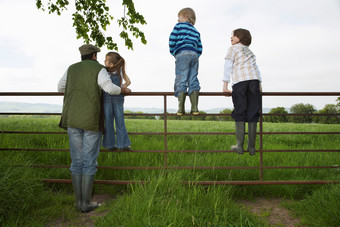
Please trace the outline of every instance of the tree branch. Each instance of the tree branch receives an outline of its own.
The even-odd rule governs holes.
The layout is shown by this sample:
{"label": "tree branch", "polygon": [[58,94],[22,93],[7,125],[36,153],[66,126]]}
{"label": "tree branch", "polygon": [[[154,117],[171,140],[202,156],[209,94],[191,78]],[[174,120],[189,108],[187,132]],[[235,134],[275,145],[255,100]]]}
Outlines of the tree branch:
{"label": "tree branch", "polygon": [[[106,37],[104,33],[109,25],[111,21],[113,21],[114,17],[110,15],[108,5],[106,4],[106,0],[75,0],[76,11],[72,14],[73,26],[75,28],[77,36],[75,37],[78,39],[82,38],[85,43],[95,42],[97,46],[101,47],[105,45],[110,50],[118,50],[118,45],[114,42],[111,36]],[[144,33],[135,26],[137,24],[145,25],[146,23],[143,16],[136,11],[134,5],[133,0],[122,0],[122,4],[124,7],[124,17],[117,20],[118,25],[123,29],[119,35],[125,42],[125,46],[129,49],[133,50],[133,43],[129,36],[130,32],[136,39],[140,38],[142,44],[147,44]],[[47,8],[49,14],[55,13],[60,16],[64,10],[68,10],[66,6],[70,5],[68,0],[36,0],[36,5],[38,9],[45,11],[45,7],[43,1],[47,2]],[[126,8],[128,12],[125,12]]]}

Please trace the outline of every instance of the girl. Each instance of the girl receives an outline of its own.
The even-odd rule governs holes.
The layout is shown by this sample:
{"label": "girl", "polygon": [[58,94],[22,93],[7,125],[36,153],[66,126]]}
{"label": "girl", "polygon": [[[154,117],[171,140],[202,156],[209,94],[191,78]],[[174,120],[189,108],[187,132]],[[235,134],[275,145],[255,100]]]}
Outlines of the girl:
{"label": "girl", "polygon": [[[103,147],[104,147],[110,150],[131,150],[131,143],[128,136],[125,124],[124,117],[124,95],[110,95],[104,92],[103,95],[104,106],[105,122],[105,131],[103,139]],[[114,52],[109,52],[106,56],[104,63],[111,77],[112,82],[118,86],[123,88],[127,88],[131,83],[131,82],[125,71],[125,60],[118,53]],[[115,137],[115,131],[114,122],[116,126],[116,140]],[[123,84],[123,80],[126,82]]]}
{"label": "girl", "polygon": [[[228,50],[225,60],[223,83],[223,92],[231,93],[234,106],[234,109],[232,115],[235,121],[235,126],[237,145],[231,146],[231,150],[235,151],[239,154],[243,154],[244,150],[243,146],[245,133],[245,122],[248,122],[248,150],[250,155],[255,155],[255,151],[256,129],[261,105],[261,77],[260,72],[256,63],[256,57],[249,48],[251,41],[251,35],[249,31],[245,29],[237,29],[232,32],[231,42],[232,46]],[[228,88],[228,84],[230,81],[230,77],[232,81],[232,93]]]}

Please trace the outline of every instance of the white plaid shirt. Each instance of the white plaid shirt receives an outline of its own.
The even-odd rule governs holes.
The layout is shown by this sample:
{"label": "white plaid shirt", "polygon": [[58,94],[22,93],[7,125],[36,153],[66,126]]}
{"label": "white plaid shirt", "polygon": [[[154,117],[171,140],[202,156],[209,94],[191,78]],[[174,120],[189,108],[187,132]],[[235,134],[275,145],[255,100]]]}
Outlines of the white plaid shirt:
{"label": "white plaid shirt", "polygon": [[240,43],[234,45],[229,48],[225,58],[224,72],[223,81],[230,83],[230,77],[232,81],[232,86],[240,82],[250,80],[257,80],[262,81],[260,72],[256,63],[256,57],[248,47]]}

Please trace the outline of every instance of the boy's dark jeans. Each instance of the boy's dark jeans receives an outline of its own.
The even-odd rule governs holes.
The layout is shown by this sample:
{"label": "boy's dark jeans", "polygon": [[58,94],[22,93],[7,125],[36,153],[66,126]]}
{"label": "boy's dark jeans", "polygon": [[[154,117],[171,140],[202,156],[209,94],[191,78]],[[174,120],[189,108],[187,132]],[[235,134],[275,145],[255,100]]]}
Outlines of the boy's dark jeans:
{"label": "boy's dark jeans", "polygon": [[238,84],[233,85],[232,96],[233,103],[234,105],[234,109],[231,116],[235,119],[236,122],[247,122],[254,123],[258,122],[260,110],[262,103],[260,88],[260,84],[259,80],[248,80],[250,81],[245,81],[237,83]]}

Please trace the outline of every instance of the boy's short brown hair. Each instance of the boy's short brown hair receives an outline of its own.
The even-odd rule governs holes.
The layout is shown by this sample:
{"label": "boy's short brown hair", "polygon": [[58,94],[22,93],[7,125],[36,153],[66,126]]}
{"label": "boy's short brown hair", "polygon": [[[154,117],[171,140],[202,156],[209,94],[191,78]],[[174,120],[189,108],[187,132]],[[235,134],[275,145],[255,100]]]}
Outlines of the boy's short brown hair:
{"label": "boy's short brown hair", "polygon": [[190,8],[183,8],[183,9],[179,11],[178,15],[187,16],[188,18],[188,22],[192,24],[193,25],[195,24],[196,20],[196,16],[194,10]]}
{"label": "boy's short brown hair", "polygon": [[250,46],[252,38],[250,33],[249,31],[245,29],[239,28],[240,29],[236,29],[233,31],[233,35],[239,38],[240,42],[241,43],[246,46]]}

